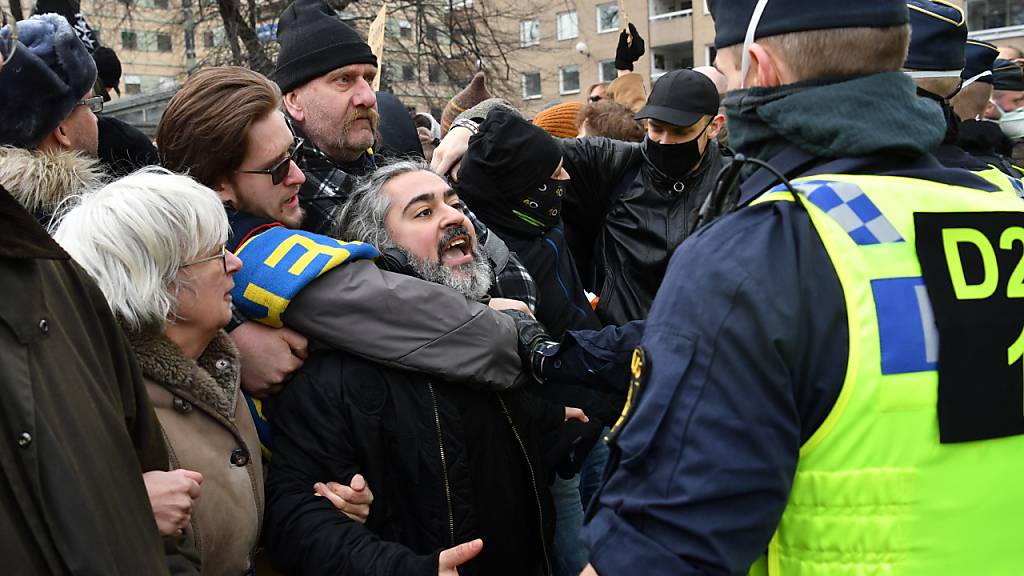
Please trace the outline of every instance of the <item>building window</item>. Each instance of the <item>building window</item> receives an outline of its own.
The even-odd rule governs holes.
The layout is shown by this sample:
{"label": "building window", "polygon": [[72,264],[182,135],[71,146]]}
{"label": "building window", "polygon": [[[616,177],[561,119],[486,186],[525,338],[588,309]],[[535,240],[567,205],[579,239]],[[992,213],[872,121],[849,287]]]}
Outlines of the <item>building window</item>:
{"label": "building window", "polygon": [[967,22],[970,30],[974,31],[1024,25],[1024,4],[1018,0],[967,0],[966,4]]}
{"label": "building window", "polygon": [[692,13],[692,0],[649,0],[649,12],[651,20],[662,18],[669,18],[677,16],[687,15]]}
{"label": "building window", "polygon": [[412,35],[412,27],[411,23],[407,20],[399,20],[399,34],[400,38],[405,39],[411,39]]}
{"label": "building window", "polygon": [[122,49],[131,50],[138,50],[138,36],[135,31],[123,30],[121,33],[121,45]]}
{"label": "building window", "polygon": [[415,66],[411,64],[406,63],[401,65],[402,77],[402,81],[415,81]]}
{"label": "building window", "polygon": [[428,82],[432,84],[443,84],[448,82],[448,78],[444,69],[439,64],[428,64]]}
{"label": "building window", "polygon": [[576,11],[571,11],[558,14],[556,19],[557,29],[557,40],[563,40],[575,38],[578,36],[578,23]]}
{"label": "building window", "polygon": [[614,60],[606,60],[608,61],[603,61],[598,64],[598,76],[599,82],[610,82],[616,79],[617,75],[617,71],[614,64]]}
{"label": "building window", "polygon": [[714,44],[707,44],[705,47],[705,64],[708,66],[713,66],[714,64],[717,53],[717,50]]}
{"label": "building window", "polygon": [[171,35],[167,33],[156,33],[156,47],[157,51],[162,52],[172,52],[172,42]]}
{"label": "building window", "polygon": [[521,20],[520,23],[520,43],[522,47],[538,45],[540,40],[539,27],[539,19]]}
{"label": "building window", "polygon": [[170,5],[169,0],[153,0],[153,7],[161,9],[169,9]]}
{"label": "building window", "polygon": [[539,72],[535,72],[533,73],[525,73],[522,75],[523,89],[523,99],[536,99],[541,97],[541,76]]}
{"label": "building window", "polygon": [[204,48],[214,48],[216,45],[214,31],[203,31],[203,44]]}
{"label": "building window", "polygon": [[617,3],[598,5],[596,9],[597,19],[597,29],[598,33],[618,31],[619,27],[619,8]]}
{"label": "building window", "polygon": [[451,42],[450,36],[443,30],[432,25],[427,27],[427,39],[439,45],[449,45]]}
{"label": "building window", "polygon": [[560,68],[560,94],[567,94],[578,93],[580,88],[579,65],[573,65],[565,66]]}
{"label": "building window", "polygon": [[669,71],[678,69],[691,68],[693,65],[693,51],[691,42],[684,42],[677,44],[662,46],[652,49],[652,63],[651,76],[652,80],[657,78]]}

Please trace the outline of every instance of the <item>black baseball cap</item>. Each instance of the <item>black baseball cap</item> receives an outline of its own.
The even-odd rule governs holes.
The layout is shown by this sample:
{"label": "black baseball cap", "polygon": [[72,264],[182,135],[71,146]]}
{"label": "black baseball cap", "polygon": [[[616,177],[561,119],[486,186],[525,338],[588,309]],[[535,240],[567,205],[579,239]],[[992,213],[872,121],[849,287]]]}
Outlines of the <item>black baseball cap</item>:
{"label": "black baseball cap", "polygon": [[693,125],[706,115],[714,116],[718,113],[720,100],[717,88],[710,78],[699,72],[689,69],[669,71],[657,80],[645,106],[635,115],[636,119],[650,118],[664,123],[685,127]]}

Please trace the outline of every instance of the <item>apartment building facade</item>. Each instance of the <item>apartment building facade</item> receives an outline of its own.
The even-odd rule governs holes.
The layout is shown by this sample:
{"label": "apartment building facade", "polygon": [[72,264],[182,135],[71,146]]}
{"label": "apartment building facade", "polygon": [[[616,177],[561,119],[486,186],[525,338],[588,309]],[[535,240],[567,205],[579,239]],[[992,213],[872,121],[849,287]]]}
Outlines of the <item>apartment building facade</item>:
{"label": "apartment building facade", "polygon": [[[668,70],[710,64],[714,61],[714,25],[704,0],[420,0],[398,4],[387,20],[382,71],[384,89],[397,94],[408,107],[439,114],[449,97],[460,90],[479,67],[488,70],[491,93],[511,100],[529,116],[555,103],[585,99],[590,85],[615,79],[614,58],[619,32],[628,20],[646,41],[646,54],[635,64],[635,71],[643,76],[647,87]],[[191,69],[223,60],[227,47],[214,0],[82,0],[82,11],[99,36],[100,42],[115,49],[123,62],[122,96],[160,91],[183,81]],[[951,0],[966,10],[971,37],[1024,48],[1024,3],[1020,0]],[[288,3],[284,0],[260,0],[252,22],[262,41],[274,45],[277,15]],[[381,2],[364,0],[349,4],[340,16],[364,35]],[[498,46],[480,48],[482,39]]]}

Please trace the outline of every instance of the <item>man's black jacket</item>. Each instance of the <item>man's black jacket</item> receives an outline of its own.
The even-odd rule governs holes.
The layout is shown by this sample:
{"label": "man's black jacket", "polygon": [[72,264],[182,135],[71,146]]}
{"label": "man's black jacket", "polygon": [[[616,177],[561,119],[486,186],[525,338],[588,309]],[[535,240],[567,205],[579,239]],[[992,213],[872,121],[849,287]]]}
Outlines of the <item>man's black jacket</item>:
{"label": "man's black jacket", "polygon": [[601,138],[560,140],[565,167],[572,179],[563,211],[567,237],[585,286],[600,297],[596,311],[603,324],[622,325],[629,321],[645,318],[665,274],[670,257],[678,245],[696,230],[699,212],[726,161],[718,144],[711,142],[698,169],[678,183],[662,176],[645,160],[642,143],[631,143]]}
{"label": "man's black jacket", "polygon": [[[521,392],[488,393],[435,381],[421,374],[385,367],[342,352],[314,353],[287,388],[266,407],[276,442],[266,489],[265,539],[276,567],[287,573],[346,575],[437,574],[439,551],[479,537],[485,541],[481,556],[459,568],[460,574],[546,574],[544,555],[552,539],[554,518],[540,452],[540,433],[561,426],[565,414],[560,407],[537,403]],[[356,523],[313,494],[314,482],[332,480],[348,484],[355,473],[363,474],[375,496],[366,526]]]}

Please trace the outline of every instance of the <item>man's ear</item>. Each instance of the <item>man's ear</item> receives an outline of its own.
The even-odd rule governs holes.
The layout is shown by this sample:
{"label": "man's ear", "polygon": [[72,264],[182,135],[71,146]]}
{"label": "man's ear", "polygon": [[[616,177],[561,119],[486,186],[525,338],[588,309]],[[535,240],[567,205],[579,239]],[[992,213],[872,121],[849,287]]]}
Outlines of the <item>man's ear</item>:
{"label": "man's ear", "polygon": [[721,113],[712,118],[711,122],[707,130],[707,133],[709,141],[717,138],[717,137],[725,123],[725,117]]}
{"label": "man's ear", "polygon": [[67,118],[64,121],[51,131],[50,135],[53,141],[61,147],[67,149],[72,149],[72,141],[70,137],[70,126]]}
{"label": "man's ear", "polygon": [[[786,83],[783,79],[784,73],[774,55],[762,45],[755,42],[750,45],[749,51],[750,59],[750,68],[748,72],[748,78],[747,87],[775,87]],[[752,77],[753,81],[749,81]]]}
{"label": "man's ear", "polygon": [[287,113],[291,118],[300,123],[304,121],[304,109],[298,96],[298,92],[294,90],[283,95],[282,99]]}
{"label": "man's ear", "polygon": [[224,205],[227,205],[237,207],[237,193],[235,185],[227,177],[219,181],[213,188]]}

